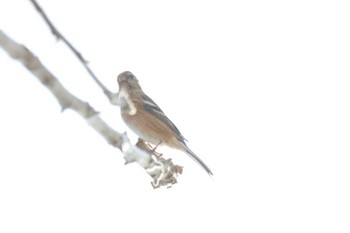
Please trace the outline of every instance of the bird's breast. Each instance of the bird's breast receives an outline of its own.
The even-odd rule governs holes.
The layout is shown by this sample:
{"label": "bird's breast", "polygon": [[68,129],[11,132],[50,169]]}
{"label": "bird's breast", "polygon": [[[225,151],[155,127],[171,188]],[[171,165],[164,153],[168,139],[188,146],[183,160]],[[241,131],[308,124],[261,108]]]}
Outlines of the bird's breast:
{"label": "bird's breast", "polygon": [[137,112],[135,115],[131,115],[127,113],[122,113],[122,118],[126,125],[139,137],[145,141],[155,145],[159,144],[160,141],[162,141],[160,135],[153,130],[149,128],[149,122],[148,122],[142,118],[140,118],[140,114]]}
{"label": "bird's breast", "polygon": [[171,140],[172,142],[175,135],[173,131],[165,123],[153,116],[145,110],[135,112],[137,113],[133,115],[128,114],[127,111],[122,111],[122,118],[126,125],[139,137],[145,141],[155,145],[157,145],[161,142],[167,145]]}

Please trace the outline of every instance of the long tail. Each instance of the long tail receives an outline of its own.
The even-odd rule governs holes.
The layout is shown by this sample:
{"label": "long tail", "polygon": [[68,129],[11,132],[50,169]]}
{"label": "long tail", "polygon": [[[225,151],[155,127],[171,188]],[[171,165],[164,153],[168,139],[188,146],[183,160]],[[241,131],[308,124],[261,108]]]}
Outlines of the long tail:
{"label": "long tail", "polygon": [[213,175],[212,171],[210,169],[196,154],[188,148],[188,146],[184,143],[180,143],[182,144],[185,151],[188,155],[204,169],[209,175]]}

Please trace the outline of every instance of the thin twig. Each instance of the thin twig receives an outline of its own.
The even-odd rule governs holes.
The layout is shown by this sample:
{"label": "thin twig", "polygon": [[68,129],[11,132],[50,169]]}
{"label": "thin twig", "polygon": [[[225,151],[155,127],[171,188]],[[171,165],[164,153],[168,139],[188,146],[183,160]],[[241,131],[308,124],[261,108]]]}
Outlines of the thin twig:
{"label": "thin twig", "polygon": [[49,27],[51,31],[56,37],[58,39],[62,40],[76,56],[78,59],[83,65],[87,71],[93,79],[103,91],[106,96],[107,94],[107,96],[112,103],[112,99],[114,94],[106,88],[103,84],[97,77],[90,67],[88,66],[88,62],[82,55],[66,38],[54,25],[40,5],[38,4],[36,0],[30,0],[36,9],[43,18],[46,23]]}

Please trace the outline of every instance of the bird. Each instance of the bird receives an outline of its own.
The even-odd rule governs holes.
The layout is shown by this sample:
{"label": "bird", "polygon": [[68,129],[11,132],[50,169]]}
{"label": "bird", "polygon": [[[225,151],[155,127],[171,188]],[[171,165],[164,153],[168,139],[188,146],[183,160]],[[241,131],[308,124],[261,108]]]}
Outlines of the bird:
{"label": "bird", "polygon": [[209,167],[187,146],[185,137],[181,133],[174,123],[170,120],[156,103],[147,95],[143,91],[136,76],[131,71],[125,71],[118,75],[117,79],[119,87],[119,91],[118,95],[120,104],[121,116],[124,122],[128,127],[132,131],[140,138],[149,143],[155,145],[154,150],[160,145],[165,145],[171,148],[177,149],[187,154],[203,168],[209,175],[213,175],[213,174]]}

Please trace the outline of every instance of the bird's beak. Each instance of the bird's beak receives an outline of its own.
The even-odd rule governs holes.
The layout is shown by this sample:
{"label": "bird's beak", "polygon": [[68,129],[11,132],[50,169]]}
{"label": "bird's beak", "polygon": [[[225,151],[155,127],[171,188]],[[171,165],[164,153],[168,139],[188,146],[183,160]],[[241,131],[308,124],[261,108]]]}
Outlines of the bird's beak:
{"label": "bird's beak", "polygon": [[119,75],[118,75],[117,79],[119,84],[124,81],[126,80],[126,78],[124,74],[123,73]]}

